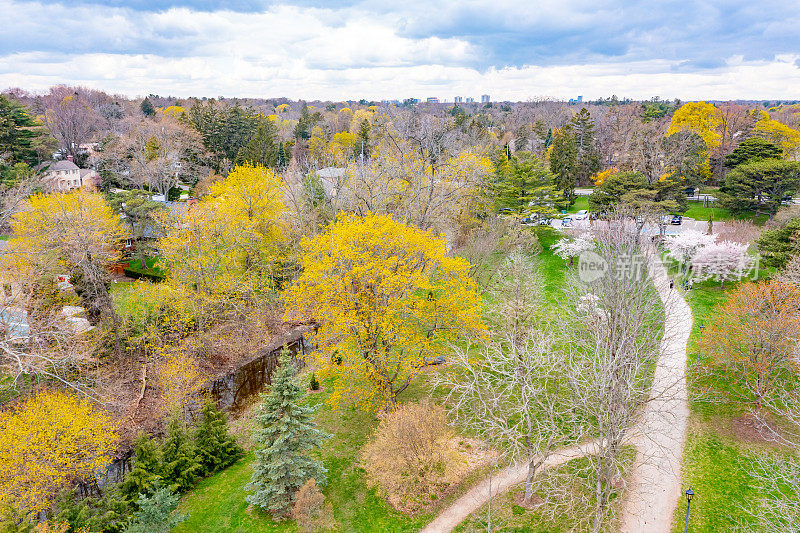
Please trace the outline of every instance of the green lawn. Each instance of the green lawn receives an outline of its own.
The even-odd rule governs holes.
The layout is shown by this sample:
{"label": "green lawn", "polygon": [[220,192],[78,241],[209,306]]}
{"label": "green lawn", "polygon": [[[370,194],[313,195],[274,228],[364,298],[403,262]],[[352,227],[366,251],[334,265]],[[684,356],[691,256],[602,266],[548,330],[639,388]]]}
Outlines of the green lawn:
{"label": "green lawn", "polygon": [[126,269],[136,273],[163,278],[165,276],[165,272],[156,264],[162,259],[157,256],[147,256],[145,259],[146,267],[142,269],[141,261],[137,258],[130,260],[127,265]]}
{"label": "green lawn", "polygon": [[[394,510],[372,489],[368,487],[365,472],[359,464],[359,451],[378,423],[376,417],[362,409],[351,408],[333,409],[324,403],[332,384],[325,382],[326,391],[308,396],[311,404],[322,404],[316,416],[318,423],[333,435],[322,450],[322,458],[328,471],[328,482],[323,491],[328,501],[332,502],[335,518],[339,524],[338,531],[383,532],[417,531],[433,517],[435,511],[410,517]],[[254,455],[250,453],[235,465],[203,481],[181,500],[180,511],[189,514],[188,520],[173,530],[177,533],[201,531],[209,533],[224,532],[297,531],[293,522],[276,523],[269,517],[258,511],[250,510],[244,500],[246,494],[244,487],[251,477]],[[415,401],[429,394],[426,373],[415,380],[401,398],[402,402]],[[476,480],[471,478],[463,482],[465,489]],[[441,502],[443,506],[454,498],[455,494]]]}
{"label": "green lawn", "polygon": [[5,241],[10,240],[11,236],[12,235],[0,235],[0,240]]}
{"label": "green lawn", "polygon": [[[691,419],[683,459],[684,485],[693,489],[696,494],[692,504],[689,531],[704,532],[732,531],[743,525],[746,529],[752,525],[744,508],[758,497],[758,488],[752,476],[748,474],[754,455],[772,451],[762,443],[745,441],[736,434],[736,426],[743,410],[739,405],[694,400],[690,400]],[[715,281],[707,281],[696,285],[686,297],[695,318],[693,329],[687,348],[688,360],[690,367],[697,359],[701,325],[708,325],[713,319],[714,307],[725,300],[727,292],[735,287],[736,283],[727,283],[723,291]],[[686,507],[685,496],[679,499],[673,530],[677,533],[683,531]],[[690,397],[697,392],[692,386],[690,380]]]}
{"label": "green lawn", "polygon": [[588,196],[577,196],[575,201],[569,209],[569,213],[576,213],[581,210],[589,210],[589,201]]}
{"label": "green lawn", "polygon": [[536,234],[542,248],[540,253],[537,257],[545,285],[545,292],[552,306],[563,300],[562,296],[564,288],[566,262],[552,252],[551,246],[564,236],[554,228],[545,226],[540,226],[535,228]]}
{"label": "green lawn", "polygon": [[743,213],[734,215],[729,209],[720,207],[714,207],[715,203],[710,203],[708,207],[704,207],[702,202],[696,201],[690,201],[688,210],[682,214],[683,216],[697,220],[707,220],[712,219],[716,221],[743,220],[751,221],[757,225],[763,225],[768,219],[768,215],[756,215],[755,212],[750,211]]}

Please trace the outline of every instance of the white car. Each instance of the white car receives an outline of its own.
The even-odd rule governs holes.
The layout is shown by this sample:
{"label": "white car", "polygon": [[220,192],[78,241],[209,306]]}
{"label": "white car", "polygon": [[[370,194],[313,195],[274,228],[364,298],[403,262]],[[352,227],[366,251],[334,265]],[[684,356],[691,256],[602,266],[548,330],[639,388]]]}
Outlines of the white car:
{"label": "white car", "polygon": [[589,215],[589,214],[588,210],[581,210],[571,216],[575,221],[580,220],[584,220],[588,219]]}

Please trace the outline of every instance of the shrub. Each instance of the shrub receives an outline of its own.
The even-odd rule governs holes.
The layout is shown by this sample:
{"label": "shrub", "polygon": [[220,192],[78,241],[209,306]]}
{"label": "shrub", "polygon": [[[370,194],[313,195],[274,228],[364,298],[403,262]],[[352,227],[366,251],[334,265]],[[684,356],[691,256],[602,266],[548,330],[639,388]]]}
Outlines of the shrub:
{"label": "shrub", "polygon": [[310,383],[310,389],[313,391],[318,391],[320,388],[320,384],[314,372],[311,374]]}
{"label": "shrub", "polygon": [[132,511],[132,504],[122,496],[118,486],[113,486],[104,487],[102,496],[98,498],[91,497],[83,498],[76,498],[76,490],[66,491],[57,503],[59,511],[55,518],[58,523],[64,522],[68,523],[72,531],[79,531],[81,527],[85,527],[88,532],[121,533],[129,522]]}
{"label": "shrub", "polygon": [[311,478],[299,488],[295,495],[295,501],[292,512],[292,518],[296,521],[300,531],[304,533],[335,529],[336,523],[333,517],[333,510],[331,502],[325,502],[325,498],[316,483],[315,479]]}
{"label": "shrub", "polygon": [[416,404],[410,404],[402,406],[382,420],[368,444],[362,450],[363,463],[371,483],[377,485],[395,507],[412,510],[427,503],[457,478],[461,459],[453,441],[454,434],[447,422],[444,409],[427,401]]}

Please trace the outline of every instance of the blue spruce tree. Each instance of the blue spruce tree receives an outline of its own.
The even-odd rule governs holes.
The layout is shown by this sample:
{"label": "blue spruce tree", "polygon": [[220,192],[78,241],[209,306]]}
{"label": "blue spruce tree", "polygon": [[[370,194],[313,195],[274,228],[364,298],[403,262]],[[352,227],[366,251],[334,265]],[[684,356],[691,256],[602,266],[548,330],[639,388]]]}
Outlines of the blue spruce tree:
{"label": "blue spruce tree", "polygon": [[297,371],[289,356],[288,349],[280,355],[280,364],[272,376],[272,386],[270,392],[262,395],[262,404],[257,420],[260,427],[255,431],[254,439],[258,446],[253,474],[245,489],[254,492],[246,497],[247,503],[260,507],[278,519],[286,518],[292,507],[295,493],[308,479],[313,478],[320,484],[324,483],[326,471],[321,461],[313,457],[312,453],[328,436],[324,431],[320,430],[312,420],[316,407],[302,405],[306,394],[296,377]]}

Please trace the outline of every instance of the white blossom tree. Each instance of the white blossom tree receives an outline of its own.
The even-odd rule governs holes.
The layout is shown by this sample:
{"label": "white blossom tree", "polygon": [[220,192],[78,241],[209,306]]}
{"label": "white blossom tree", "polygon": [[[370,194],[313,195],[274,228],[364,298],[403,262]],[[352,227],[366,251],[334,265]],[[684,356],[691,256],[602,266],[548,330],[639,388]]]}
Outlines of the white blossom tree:
{"label": "white blossom tree", "polygon": [[702,247],[692,256],[691,265],[695,277],[702,280],[714,277],[720,280],[720,285],[724,287],[724,280],[741,279],[753,266],[754,260],[748,253],[748,245],[735,243],[728,241],[717,242]]}
{"label": "white blossom tree", "polygon": [[670,257],[685,267],[689,264],[700,249],[716,242],[716,235],[711,235],[695,230],[691,230],[678,234],[669,236],[664,240],[664,245]]}
{"label": "white blossom tree", "polygon": [[574,257],[579,256],[582,252],[594,249],[594,237],[592,233],[588,231],[574,236],[573,238],[565,237],[554,243],[551,247],[556,255],[565,260],[569,259],[571,266],[573,263]]}

